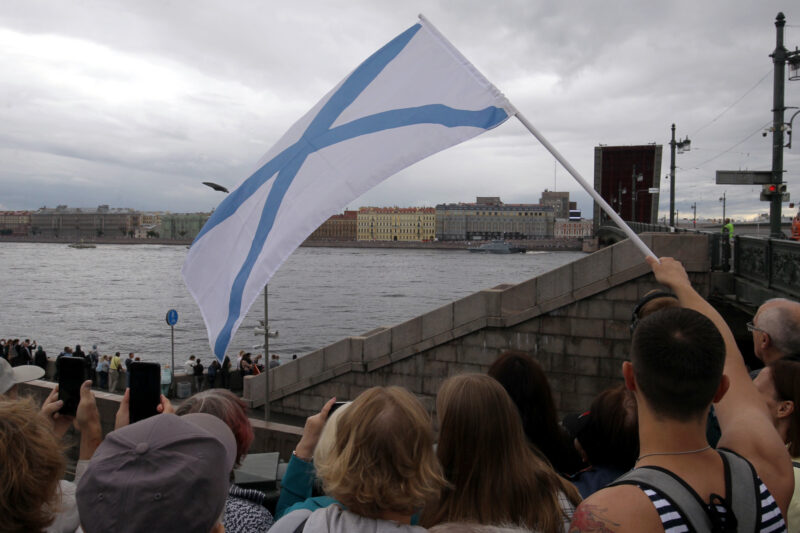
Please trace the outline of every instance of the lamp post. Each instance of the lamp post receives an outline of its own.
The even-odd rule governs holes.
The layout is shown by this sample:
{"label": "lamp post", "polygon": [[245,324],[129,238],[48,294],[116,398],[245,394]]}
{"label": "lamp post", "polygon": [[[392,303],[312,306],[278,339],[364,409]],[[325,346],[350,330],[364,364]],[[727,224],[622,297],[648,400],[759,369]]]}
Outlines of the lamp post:
{"label": "lamp post", "polygon": [[[783,163],[784,131],[788,125],[784,123],[784,88],[785,66],[789,62],[789,80],[800,80],[800,50],[788,51],[783,44],[785,17],[783,13],[779,12],[776,17],[775,25],[776,29],[776,47],[772,55],[774,66],[773,121],[772,132],[773,136],[772,157],[772,183],[778,185],[783,182]],[[785,238],[780,228],[782,204],[782,194],[778,192],[773,194],[770,199],[770,238]]]}
{"label": "lamp post", "polygon": [[678,153],[683,153],[690,150],[691,142],[687,137],[683,140],[676,141],[675,136],[675,124],[673,123],[671,127],[670,156],[671,154],[670,173],[670,220],[669,225],[674,227],[675,219],[675,167],[676,169],[675,163],[676,147]]}
{"label": "lamp post", "polygon": [[631,221],[637,222],[636,201],[637,203],[637,190],[636,186],[637,182],[642,182],[644,178],[642,174],[640,173],[637,174],[636,169],[634,164],[631,179],[631,196],[632,206]]}

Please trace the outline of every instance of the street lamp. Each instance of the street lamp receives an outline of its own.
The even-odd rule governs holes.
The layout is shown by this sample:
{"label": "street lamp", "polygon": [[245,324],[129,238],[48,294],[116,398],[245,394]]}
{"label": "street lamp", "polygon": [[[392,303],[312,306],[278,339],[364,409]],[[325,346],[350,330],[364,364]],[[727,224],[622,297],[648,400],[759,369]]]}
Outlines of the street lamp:
{"label": "street lamp", "polygon": [[[785,17],[783,13],[779,12],[776,17],[776,47],[772,55],[774,66],[773,125],[771,129],[773,135],[772,158],[772,183],[779,186],[783,181],[783,158],[784,140],[783,136],[787,125],[784,120],[784,113],[786,109],[784,105],[784,88],[785,64],[789,63],[789,79],[793,81],[800,79],[800,50],[790,51],[785,48],[783,44]],[[777,193],[770,196],[770,238],[785,238],[780,227],[783,194]],[[791,128],[791,121],[788,125]]]}
{"label": "street lamp", "polygon": [[678,153],[681,154],[691,149],[691,142],[687,136],[684,140],[680,140],[676,141],[675,136],[675,124],[673,123],[671,127],[671,138],[670,145],[671,149],[670,180],[670,226],[674,226],[675,198],[675,161],[676,147]]}
{"label": "street lamp", "polygon": [[637,222],[636,212],[637,190],[636,186],[637,182],[641,182],[644,180],[644,176],[640,173],[637,174],[636,169],[634,164],[631,179],[631,186],[632,206],[631,221]]}

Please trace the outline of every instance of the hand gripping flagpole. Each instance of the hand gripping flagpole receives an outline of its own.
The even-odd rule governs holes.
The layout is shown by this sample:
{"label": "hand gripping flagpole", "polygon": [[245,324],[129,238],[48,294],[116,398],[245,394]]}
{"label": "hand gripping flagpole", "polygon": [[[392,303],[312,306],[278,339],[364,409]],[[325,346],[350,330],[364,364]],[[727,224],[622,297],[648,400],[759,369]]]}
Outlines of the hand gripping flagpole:
{"label": "hand gripping flagpole", "polygon": [[589,185],[586,181],[544,136],[517,110],[516,116],[520,121],[539,141],[543,145],[592,197],[600,206],[603,210],[625,233],[629,237],[645,256],[650,256],[658,261],[657,257],[640,238],[622,219],[602,197],[594,188]]}

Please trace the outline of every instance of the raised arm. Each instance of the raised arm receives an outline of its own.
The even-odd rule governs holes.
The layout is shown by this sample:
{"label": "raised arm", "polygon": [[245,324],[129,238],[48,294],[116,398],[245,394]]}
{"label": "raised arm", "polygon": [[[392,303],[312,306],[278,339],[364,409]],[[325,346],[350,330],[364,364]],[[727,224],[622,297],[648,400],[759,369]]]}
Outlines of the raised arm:
{"label": "raised arm", "polygon": [[732,332],[720,314],[694,290],[686,272],[681,263],[671,258],[662,258],[660,263],[648,257],[647,261],[651,266],[657,281],[667,286],[674,292],[682,306],[699,312],[707,317],[714,323],[724,339],[726,350],[724,375],[728,377],[730,384],[729,390],[714,407],[723,433],[718,447],[730,449],[745,457],[752,463],[783,511],[787,509],[793,490],[793,475],[790,457],[771,421],[766,405],[750,377]]}

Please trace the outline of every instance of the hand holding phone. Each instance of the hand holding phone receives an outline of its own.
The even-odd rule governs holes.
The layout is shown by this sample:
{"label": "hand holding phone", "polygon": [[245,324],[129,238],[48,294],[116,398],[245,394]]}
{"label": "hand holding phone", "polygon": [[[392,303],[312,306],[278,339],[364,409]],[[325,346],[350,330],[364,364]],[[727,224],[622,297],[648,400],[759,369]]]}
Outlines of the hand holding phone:
{"label": "hand holding phone", "polygon": [[129,369],[130,379],[129,414],[131,424],[154,415],[158,413],[158,407],[161,402],[161,368],[158,363],[140,362],[132,362]]}
{"label": "hand holding phone", "polygon": [[66,356],[57,359],[58,370],[59,374],[58,395],[58,399],[64,402],[58,413],[70,416],[75,416],[80,399],[80,388],[85,379],[85,362],[83,358]]}

